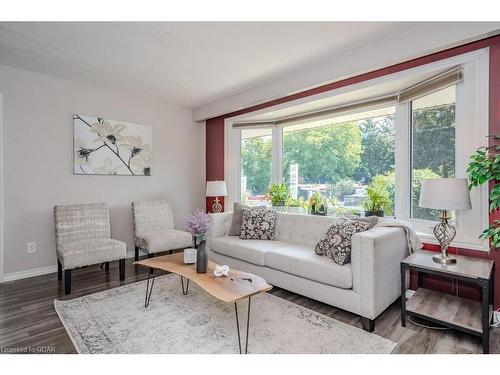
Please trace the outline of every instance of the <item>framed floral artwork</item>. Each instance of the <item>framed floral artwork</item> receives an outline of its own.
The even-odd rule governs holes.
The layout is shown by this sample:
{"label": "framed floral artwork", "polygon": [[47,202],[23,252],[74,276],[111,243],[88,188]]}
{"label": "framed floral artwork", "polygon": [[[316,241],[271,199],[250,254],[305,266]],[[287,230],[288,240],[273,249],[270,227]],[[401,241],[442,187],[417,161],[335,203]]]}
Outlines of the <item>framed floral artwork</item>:
{"label": "framed floral artwork", "polygon": [[150,176],[152,167],[152,130],[150,126],[106,119],[99,117],[92,117],[75,114],[73,118],[74,128],[74,174],[103,175],[127,175]]}

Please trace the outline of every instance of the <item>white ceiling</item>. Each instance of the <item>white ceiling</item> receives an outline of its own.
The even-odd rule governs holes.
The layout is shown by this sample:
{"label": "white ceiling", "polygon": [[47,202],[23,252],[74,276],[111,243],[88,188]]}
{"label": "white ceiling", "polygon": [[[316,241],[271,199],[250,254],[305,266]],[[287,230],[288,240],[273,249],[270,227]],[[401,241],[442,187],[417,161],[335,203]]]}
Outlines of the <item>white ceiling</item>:
{"label": "white ceiling", "polygon": [[344,54],[421,27],[424,23],[380,22],[278,23],[185,23],[129,23],[60,23],[32,22],[28,23],[2,22],[0,26],[0,64],[28,70],[44,74],[151,97],[192,108],[206,104],[300,71],[325,58]]}

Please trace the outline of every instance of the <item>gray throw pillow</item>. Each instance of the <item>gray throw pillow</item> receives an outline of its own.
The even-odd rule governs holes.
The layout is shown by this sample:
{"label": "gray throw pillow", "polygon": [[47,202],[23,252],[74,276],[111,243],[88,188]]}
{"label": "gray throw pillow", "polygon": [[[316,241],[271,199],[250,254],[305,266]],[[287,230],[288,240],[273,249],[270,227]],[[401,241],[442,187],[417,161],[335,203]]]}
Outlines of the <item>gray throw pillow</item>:
{"label": "gray throw pillow", "polygon": [[371,229],[371,223],[363,221],[346,219],[337,219],[332,225],[331,224],[318,242],[315,248],[315,253],[319,255],[325,255],[336,263],[342,266],[350,262],[351,258],[351,244],[352,236],[356,233],[362,232]]}
{"label": "gray throw pillow", "polygon": [[277,214],[275,210],[269,209],[245,209],[242,213],[242,221],[240,239],[248,240],[248,239],[271,240],[275,240],[275,225]]}
{"label": "gray throw pillow", "polygon": [[265,205],[257,206],[247,206],[240,203],[234,203],[233,212],[232,222],[231,227],[229,231],[229,236],[240,236],[241,231],[242,217],[242,210],[245,209],[262,209],[267,207]]}

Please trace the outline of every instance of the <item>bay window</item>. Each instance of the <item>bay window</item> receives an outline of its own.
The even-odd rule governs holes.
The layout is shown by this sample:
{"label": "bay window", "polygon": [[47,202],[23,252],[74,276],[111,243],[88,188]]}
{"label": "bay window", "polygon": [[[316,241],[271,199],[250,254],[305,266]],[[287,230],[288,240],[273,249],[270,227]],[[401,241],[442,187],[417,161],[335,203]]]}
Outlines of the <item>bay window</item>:
{"label": "bay window", "polygon": [[[230,192],[226,202],[241,201],[251,205],[269,203],[266,194],[271,183],[283,183],[290,189],[292,205],[298,201],[306,202],[313,193],[319,193],[325,201],[330,215],[363,214],[363,204],[368,186],[384,190],[391,203],[385,211],[386,215],[411,221],[426,242],[433,242],[432,229],[438,219],[436,210],[422,209],[418,205],[422,180],[428,178],[465,177],[469,156],[480,146],[486,143],[488,104],[487,97],[488,54],[483,50],[425,66],[385,81],[387,87],[394,88],[398,79],[413,83],[392,96],[363,99],[325,109],[293,115],[293,106],[279,108],[273,112],[260,111],[254,116],[242,116],[226,120],[225,172]],[[479,249],[488,247],[477,238],[488,221],[487,187],[471,191],[472,210],[451,212],[457,229],[457,235],[453,245]],[[362,89],[371,94],[377,91],[377,82],[365,82]]]}
{"label": "bay window", "polygon": [[455,97],[456,85],[452,86],[424,96],[411,102],[411,158],[412,162],[411,179],[411,217],[416,219],[437,220],[438,211],[419,207],[419,203],[421,183],[422,179],[455,177]]}
{"label": "bay window", "polygon": [[266,193],[271,182],[272,170],[272,134],[271,129],[241,129],[241,154],[240,158],[241,168],[241,195],[240,200],[249,205],[255,205],[267,203]]}
{"label": "bay window", "polygon": [[308,199],[315,192],[320,193],[326,201],[332,213],[360,212],[362,202],[366,195],[366,189],[374,180],[381,179],[386,175],[394,172],[395,122],[395,106],[376,110],[377,114],[366,111],[327,120],[283,127],[283,149],[282,153],[283,171],[283,181],[290,189],[293,199]]}

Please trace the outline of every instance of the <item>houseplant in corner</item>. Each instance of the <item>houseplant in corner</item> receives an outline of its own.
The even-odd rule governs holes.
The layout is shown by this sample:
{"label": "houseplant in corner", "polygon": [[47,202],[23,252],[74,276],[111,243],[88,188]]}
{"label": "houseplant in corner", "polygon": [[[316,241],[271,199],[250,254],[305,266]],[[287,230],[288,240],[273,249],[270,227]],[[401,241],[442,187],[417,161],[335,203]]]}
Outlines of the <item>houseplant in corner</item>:
{"label": "houseplant in corner", "polygon": [[272,183],[269,188],[267,196],[271,201],[272,206],[279,211],[282,211],[290,196],[290,193],[286,185],[281,183],[281,184]]}
{"label": "houseplant in corner", "polygon": [[391,202],[387,192],[383,189],[372,186],[367,188],[367,197],[363,203],[363,205],[365,212],[365,216],[375,216],[384,217],[384,213],[392,214]]}
{"label": "houseplant in corner", "polygon": [[[489,213],[499,210],[500,206],[500,145],[482,146],[470,157],[471,160],[467,170],[469,182],[469,190],[487,183],[491,185],[489,199]],[[494,220],[492,224],[482,232],[479,239],[490,240],[490,246],[493,248],[500,248],[500,220]],[[489,136],[496,142],[500,141],[500,135]]]}
{"label": "houseplant in corner", "polygon": [[209,226],[209,216],[202,210],[197,210],[191,215],[187,216],[184,220],[185,224],[189,231],[194,237],[195,243],[199,243],[197,250],[197,258],[196,267],[197,273],[206,273],[208,265],[208,257],[205,240],[206,240],[206,236]]}

